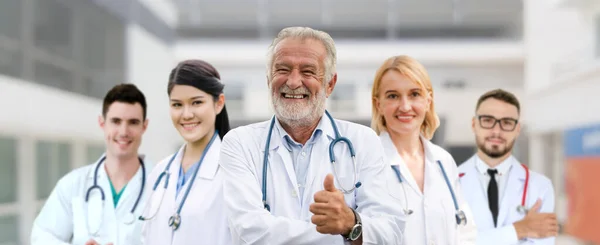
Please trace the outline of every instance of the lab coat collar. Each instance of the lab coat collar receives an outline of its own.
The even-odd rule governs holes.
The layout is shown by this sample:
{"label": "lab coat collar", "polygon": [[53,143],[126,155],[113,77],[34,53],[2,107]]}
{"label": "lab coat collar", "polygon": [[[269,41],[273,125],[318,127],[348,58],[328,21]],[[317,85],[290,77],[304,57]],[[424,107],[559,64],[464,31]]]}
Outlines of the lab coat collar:
{"label": "lab coat collar", "polygon": [[[120,209],[122,205],[128,203],[129,196],[134,195],[137,199],[142,182],[141,180],[143,168],[139,167],[135,174],[131,178],[126,185],[121,198],[114,209],[116,210]],[[113,203],[114,201],[111,192],[111,186],[109,178],[104,165],[106,163],[102,161],[102,165],[98,170],[97,179],[97,183],[102,189],[104,193],[105,197],[105,201],[111,205],[107,205],[114,208]],[[89,183],[93,183],[94,174],[96,168],[100,162],[105,156],[103,153],[100,158],[93,164],[88,172],[88,179]],[[140,158],[144,159],[144,155],[141,155]],[[144,164],[146,162],[141,162]],[[149,166],[144,166],[147,168]]]}
{"label": "lab coat collar", "polygon": [[[286,143],[284,138],[287,133],[283,128],[276,117],[277,116],[273,116],[271,120],[275,117],[275,124],[271,138],[270,143],[269,150],[275,150],[281,146],[286,147]],[[322,134],[327,135],[328,142],[335,139],[335,132],[333,129],[332,124],[328,117],[327,117],[324,112],[320,119],[320,121],[315,130],[321,130]],[[267,124],[267,130],[265,130],[265,139],[268,135],[269,131],[270,119]],[[314,138],[315,142],[323,139],[322,137]],[[313,136],[317,136],[315,132],[313,132]],[[288,150],[292,150],[287,148],[286,148]],[[261,151],[264,152],[264,149]]]}
{"label": "lab coat collar", "polygon": [[[208,150],[199,168],[196,178],[213,179],[216,175],[219,166],[218,164],[220,148],[221,140],[218,135]],[[176,154],[177,154],[170,166],[169,172],[174,173],[178,173],[173,176],[178,176],[181,166],[183,156],[185,149],[186,143],[180,147],[180,148]],[[190,182],[188,181],[186,184]],[[199,161],[200,159],[196,160]]]}
{"label": "lab coat collar", "polygon": [[[287,150],[291,152],[292,148],[291,144],[300,144],[294,140],[293,139],[284,129],[280,123],[279,120],[275,120],[275,128],[281,137],[281,143]],[[319,123],[309,139],[306,144],[314,144],[319,139],[322,134],[324,125],[324,120],[320,120]]]}
{"label": "lab coat collar", "polygon": [[[388,132],[383,130],[380,134],[380,137],[383,143],[384,149],[385,154],[389,157],[391,157],[389,164],[393,166],[394,165],[398,165],[403,161],[396,149],[394,144]],[[430,161],[434,163],[439,160],[441,161],[440,154],[434,154],[435,147],[434,149],[433,143],[426,138],[420,134],[420,139],[424,147],[425,156],[426,160]]]}
{"label": "lab coat collar", "polygon": [[[382,131],[380,134],[380,138],[384,147],[385,154],[388,159],[390,167],[395,165],[399,166],[402,177],[414,191],[420,195],[423,195],[419,188],[411,174],[405,174],[411,172],[406,165],[402,158],[399,154],[391,138],[391,137],[387,131]],[[424,178],[426,178],[424,185],[424,189],[426,192],[427,187],[431,185],[431,184],[427,182],[436,179],[431,177],[432,170],[438,167],[436,161],[440,160],[440,154],[435,154],[435,149],[432,143],[427,139],[421,135],[420,139],[424,147],[425,167],[425,173]]]}
{"label": "lab coat collar", "polygon": [[[517,162],[515,158],[511,155],[495,167],[494,169],[498,170],[498,172],[499,176],[503,176],[507,174],[510,170],[513,165],[513,164]],[[474,156],[475,166],[476,168],[479,173],[483,175],[488,175],[487,170],[491,168],[477,155]]]}

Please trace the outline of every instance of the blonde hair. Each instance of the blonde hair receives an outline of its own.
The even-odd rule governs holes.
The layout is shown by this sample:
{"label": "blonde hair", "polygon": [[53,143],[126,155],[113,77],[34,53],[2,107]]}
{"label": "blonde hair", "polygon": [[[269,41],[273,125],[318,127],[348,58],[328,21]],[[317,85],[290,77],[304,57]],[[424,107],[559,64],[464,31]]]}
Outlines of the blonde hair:
{"label": "blonde hair", "polygon": [[391,70],[394,70],[400,72],[404,76],[416,83],[426,92],[426,96],[431,100],[423,122],[420,128],[421,135],[430,140],[433,136],[440,123],[439,118],[434,109],[434,95],[430,78],[424,66],[416,60],[406,55],[402,55],[400,56],[394,56],[387,59],[376,72],[372,89],[372,114],[371,127],[379,135],[382,131],[386,131],[386,123],[384,117],[379,112],[377,105],[377,101],[381,84],[381,80],[385,73]]}

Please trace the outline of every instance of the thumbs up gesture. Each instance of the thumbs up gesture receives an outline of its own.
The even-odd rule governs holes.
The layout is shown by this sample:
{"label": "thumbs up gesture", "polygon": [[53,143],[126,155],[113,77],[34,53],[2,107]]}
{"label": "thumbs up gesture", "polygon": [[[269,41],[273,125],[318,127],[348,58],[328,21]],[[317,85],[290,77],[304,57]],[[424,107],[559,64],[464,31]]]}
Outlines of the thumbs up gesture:
{"label": "thumbs up gesture", "polygon": [[522,220],[514,223],[515,230],[519,239],[528,238],[542,238],[554,236],[558,236],[558,222],[555,213],[541,213],[539,212],[542,205],[542,201],[538,199],[534,205],[525,216]]}
{"label": "thumbs up gesture", "polygon": [[347,235],[355,224],[355,219],[353,211],[346,205],[343,193],[337,189],[334,184],[334,178],[332,174],[328,174],[324,180],[323,185],[324,189],[314,194],[314,203],[310,205],[309,211],[314,214],[311,219],[311,222],[316,225],[316,230],[321,234]]}

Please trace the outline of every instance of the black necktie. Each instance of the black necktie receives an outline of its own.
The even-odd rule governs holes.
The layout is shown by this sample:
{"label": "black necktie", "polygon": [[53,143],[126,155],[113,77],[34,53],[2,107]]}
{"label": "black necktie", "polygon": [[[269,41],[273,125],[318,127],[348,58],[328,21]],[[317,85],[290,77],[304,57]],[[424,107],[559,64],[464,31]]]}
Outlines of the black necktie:
{"label": "black necktie", "polygon": [[488,201],[489,207],[493,217],[494,224],[495,228],[497,226],[498,206],[498,186],[495,177],[498,171],[495,169],[488,169],[487,171],[491,178],[490,182],[489,183],[487,191],[488,195]]}

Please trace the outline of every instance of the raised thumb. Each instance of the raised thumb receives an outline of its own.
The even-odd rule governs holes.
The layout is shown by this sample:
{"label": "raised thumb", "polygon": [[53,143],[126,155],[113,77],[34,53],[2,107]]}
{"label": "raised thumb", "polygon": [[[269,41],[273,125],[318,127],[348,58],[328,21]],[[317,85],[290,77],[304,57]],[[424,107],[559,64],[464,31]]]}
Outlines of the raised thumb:
{"label": "raised thumb", "polygon": [[538,213],[541,207],[542,203],[543,202],[539,199],[538,199],[530,210],[530,212]]}
{"label": "raised thumb", "polygon": [[334,178],[332,174],[328,174],[325,178],[324,183],[324,190],[331,192],[333,192],[337,191],[335,186],[334,183]]}

